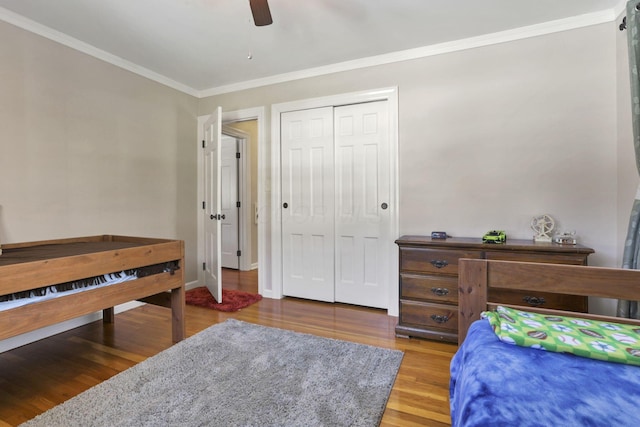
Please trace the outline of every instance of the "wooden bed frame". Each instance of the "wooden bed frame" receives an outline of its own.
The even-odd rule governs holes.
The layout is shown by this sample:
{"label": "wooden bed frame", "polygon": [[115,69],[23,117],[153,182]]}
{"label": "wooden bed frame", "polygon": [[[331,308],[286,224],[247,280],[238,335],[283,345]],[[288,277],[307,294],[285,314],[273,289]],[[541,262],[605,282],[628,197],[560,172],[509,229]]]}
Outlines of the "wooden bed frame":
{"label": "wooden bed frame", "polygon": [[114,323],[114,306],[134,300],[138,300],[171,291],[172,329],[172,340],[177,342],[185,338],[184,242],[179,240],[105,235],[2,245],[3,253],[0,257],[0,295],[6,295],[52,285],[60,284],[122,271],[170,262],[177,262],[178,269],[107,286],[94,288],[88,287],[83,291],[6,310],[0,312],[0,340],[15,336],[57,323],[102,310],[104,323]]}
{"label": "wooden bed frame", "polygon": [[558,315],[570,316],[621,323],[640,325],[640,321],[622,318],[539,308],[510,305],[488,301],[489,288],[513,289],[524,291],[540,291],[561,294],[589,296],[629,300],[640,300],[640,270],[537,263],[502,261],[494,261],[475,259],[461,259],[459,265],[459,275],[458,282],[459,294],[458,343],[461,345],[472,322],[479,319],[482,311],[495,309],[496,305],[505,305],[526,311]]}

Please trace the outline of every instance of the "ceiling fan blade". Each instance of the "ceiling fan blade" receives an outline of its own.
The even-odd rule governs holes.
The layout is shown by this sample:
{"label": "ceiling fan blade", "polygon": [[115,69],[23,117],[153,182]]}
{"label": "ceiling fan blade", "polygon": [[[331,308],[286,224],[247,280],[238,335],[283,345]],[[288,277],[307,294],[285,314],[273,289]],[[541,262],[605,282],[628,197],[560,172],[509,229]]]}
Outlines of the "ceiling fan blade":
{"label": "ceiling fan blade", "polygon": [[272,24],[272,19],[269,7],[267,0],[249,0],[250,6],[254,20],[255,26],[264,26]]}

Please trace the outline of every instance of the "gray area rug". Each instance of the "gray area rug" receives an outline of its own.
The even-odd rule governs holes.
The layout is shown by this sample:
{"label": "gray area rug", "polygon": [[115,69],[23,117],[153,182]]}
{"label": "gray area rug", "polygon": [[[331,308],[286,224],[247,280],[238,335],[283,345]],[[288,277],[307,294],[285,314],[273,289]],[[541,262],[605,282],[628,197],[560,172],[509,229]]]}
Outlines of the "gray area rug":
{"label": "gray area rug", "polygon": [[22,425],[31,427],[40,426],[269,426],[375,426],[379,424],[403,356],[402,352],[261,326],[230,319],[223,323],[215,325],[181,342],[42,414]]}

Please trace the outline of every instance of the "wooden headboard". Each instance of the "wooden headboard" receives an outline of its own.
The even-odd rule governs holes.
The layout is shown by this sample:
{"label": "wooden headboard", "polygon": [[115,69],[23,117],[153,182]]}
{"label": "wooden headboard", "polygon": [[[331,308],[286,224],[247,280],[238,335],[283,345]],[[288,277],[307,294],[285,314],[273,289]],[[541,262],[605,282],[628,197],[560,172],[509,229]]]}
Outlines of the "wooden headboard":
{"label": "wooden headboard", "polygon": [[[552,293],[632,300],[640,300],[640,270],[582,266],[473,259],[461,259],[459,263],[459,274],[458,283],[459,295],[458,344],[462,344],[472,322],[479,319],[482,311],[494,309],[498,305],[507,305],[488,301],[489,288],[498,288],[529,291],[540,291]],[[562,315],[640,325],[640,321],[614,317],[530,307],[508,305],[519,309],[547,314]]]}

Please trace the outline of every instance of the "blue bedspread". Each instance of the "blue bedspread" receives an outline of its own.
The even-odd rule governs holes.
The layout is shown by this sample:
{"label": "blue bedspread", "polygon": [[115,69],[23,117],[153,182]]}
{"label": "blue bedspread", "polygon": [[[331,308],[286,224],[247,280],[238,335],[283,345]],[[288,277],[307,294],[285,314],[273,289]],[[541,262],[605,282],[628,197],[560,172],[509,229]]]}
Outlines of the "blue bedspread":
{"label": "blue bedspread", "polygon": [[451,363],[450,400],[452,426],[619,426],[640,426],[640,367],[608,362],[571,355],[521,347],[503,343],[497,337],[486,320],[480,320],[473,323],[463,344],[454,356]]}

